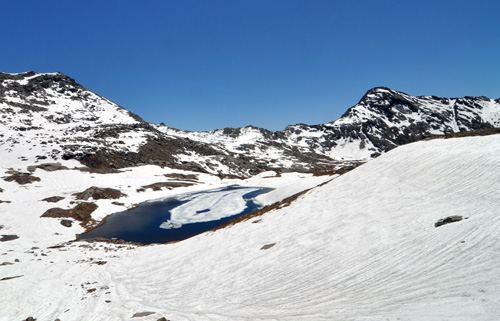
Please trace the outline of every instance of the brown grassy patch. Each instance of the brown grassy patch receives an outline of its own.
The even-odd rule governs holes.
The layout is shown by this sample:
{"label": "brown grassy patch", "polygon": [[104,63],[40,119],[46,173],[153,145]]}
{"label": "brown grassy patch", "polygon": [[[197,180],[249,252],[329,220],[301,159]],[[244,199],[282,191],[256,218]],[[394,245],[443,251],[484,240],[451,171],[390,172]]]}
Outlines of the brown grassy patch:
{"label": "brown grassy patch", "polygon": [[221,225],[210,230],[210,231],[214,231],[228,227],[244,221],[250,220],[250,219],[261,216],[271,211],[289,206],[290,204],[301,196],[313,189],[324,185],[332,181],[334,179],[331,179],[314,187],[310,188],[298,193],[286,198],[281,201],[272,204],[264,207],[263,208],[247,214],[241,216],[233,219]]}
{"label": "brown grassy patch", "polygon": [[469,131],[465,131],[440,135],[436,135],[424,138],[423,140],[443,139],[456,138],[462,137],[483,136],[492,135],[496,134],[500,134],[500,128],[489,128],[485,129],[475,130]]}
{"label": "brown grassy patch", "polygon": [[328,176],[335,175],[342,175],[352,170],[365,163],[366,162],[357,162],[351,164],[336,168],[337,169],[319,170],[314,170],[310,172],[315,176],[323,176],[330,175]]}
{"label": "brown grassy patch", "polygon": [[282,208],[288,206],[300,196],[306,193],[312,189],[308,189],[293,195],[283,200],[264,207],[263,208],[247,214],[241,216],[231,220],[211,230],[212,231],[225,228],[236,224],[240,222],[248,220],[262,215],[273,210]]}

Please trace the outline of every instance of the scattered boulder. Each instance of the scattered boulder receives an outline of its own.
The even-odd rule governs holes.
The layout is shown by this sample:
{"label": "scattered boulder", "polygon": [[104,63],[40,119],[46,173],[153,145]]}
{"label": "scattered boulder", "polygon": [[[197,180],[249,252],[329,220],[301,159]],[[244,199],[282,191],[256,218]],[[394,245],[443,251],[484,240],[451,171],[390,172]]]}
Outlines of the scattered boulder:
{"label": "scattered boulder", "polygon": [[38,320],[32,317],[29,317],[23,321],[35,321]]}
{"label": "scattered boulder", "polygon": [[6,201],[0,200],[0,204],[3,203],[11,203],[11,201]]}
{"label": "scattered boulder", "polygon": [[261,250],[266,250],[271,248],[277,244],[275,243],[269,243],[271,244],[267,244],[261,247]]}
{"label": "scattered boulder", "polygon": [[49,197],[41,200],[44,201],[52,203],[56,203],[64,199],[64,197],[58,196],[52,196],[54,197]]}
{"label": "scattered boulder", "polygon": [[66,227],[71,227],[73,222],[70,220],[66,219],[62,219],[60,223],[62,223],[60,224]]}
{"label": "scattered boulder", "polygon": [[435,224],[435,227],[438,227],[447,224],[460,221],[464,218],[463,217],[458,215],[454,215],[456,216],[450,216],[443,219],[438,220]]}
{"label": "scattered boulder", "polygon": [[0,192],[3,192],[3,190],[4,189],[0,188]]}
{"label": "scattered boulder", "polygon": [[2,235],[0,238],[0,242],[4,242],[14,240],[20,238],[16,235]]}
{"label": "scattered boulder", "polygon": [[60,170],[64,170],[68,169],[67,167],[62,165],[62,164],[58,162],[56,163],[44,163],[44,164],[28,166],[27,169],[29,172],[33,172],[37,169],[40,169],[51,172],[54,171]]}
{"label": "scattered boulder", "polygon": [[160,318],[156,321],[170,321],[164,317]]}
{"label": "scattered boulder", "polygon": [[119,190],[110,188],[101,188],[93,186],[89,188],[82,192],[73,194],[77,198],[75,199],[83,200],[87,200],[91,198],[95,200],[104,199],[117,199],[126,195],[122,193]]}
{"label": "scattered boulder", "polygon": [[9,182],[14,181],[21,185],[29,184],[35,182],[42,180],[38,177],[32,176],[32,174],[30,173],[23,173],[17,172],[9,176],[2,178],[6,181]]}

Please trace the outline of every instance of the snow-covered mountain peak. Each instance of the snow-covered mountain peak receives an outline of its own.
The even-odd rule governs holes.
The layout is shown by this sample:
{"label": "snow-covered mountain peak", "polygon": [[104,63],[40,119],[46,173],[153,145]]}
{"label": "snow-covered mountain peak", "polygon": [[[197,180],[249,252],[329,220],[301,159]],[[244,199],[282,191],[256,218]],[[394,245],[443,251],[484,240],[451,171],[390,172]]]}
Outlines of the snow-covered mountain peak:
{"label": "snow-covered mountain peak", "polygon": [[[47,125],[76,123],[82,126],[82,122],[102,124],[133,124],[142,120],[138,117],[112,102],[88,90],[79,84],[73,79],[61,73],[37,73],[30,71],[25,73],[15,74],[0,73],[0,102],[2,112],[15,114],[19,111],[32,119],[45,120]],[[15,117],[10,121],[16,121]]]}

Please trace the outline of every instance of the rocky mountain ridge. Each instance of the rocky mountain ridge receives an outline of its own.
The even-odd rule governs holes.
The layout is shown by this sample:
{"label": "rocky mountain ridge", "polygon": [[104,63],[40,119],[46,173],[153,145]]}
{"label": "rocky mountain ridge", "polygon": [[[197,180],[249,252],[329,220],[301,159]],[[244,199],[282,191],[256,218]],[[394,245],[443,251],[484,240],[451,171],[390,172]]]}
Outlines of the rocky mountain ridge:
{"label": "rocky mountain ridge", "polygon": [[206,132],[189,132],[149,123],[115,103],[88,90],[69,77],[61,73],[40,74],[33,72],[16,74],[0,73],[0,141],[2,157],[16,158],[27,165],[46,162],[73,159],[94,170],[106,171],[144,164],[150,164],[217,174],[247,177],[266,170],[289,171],[320,171],[327,172],[364,162],[397,146],[415,141],[431,135],[496,127],[500,127],[500,101],[482,97],[446,98],[431,96],[415,97],[383,87],[373,88],[366,93],[357,105],[351,107],[339,120],[319,125],[298,124],[286,127],[283,131],[274,132],[251,126],[240,128],[227,128]]}

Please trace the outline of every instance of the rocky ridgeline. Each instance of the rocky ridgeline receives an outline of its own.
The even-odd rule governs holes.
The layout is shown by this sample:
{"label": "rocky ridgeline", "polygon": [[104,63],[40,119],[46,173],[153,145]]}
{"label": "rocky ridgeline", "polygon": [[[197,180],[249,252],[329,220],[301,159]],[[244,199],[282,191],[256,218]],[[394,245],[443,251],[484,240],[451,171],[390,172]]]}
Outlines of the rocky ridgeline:
{"label": "rocky ridgeline", "polygon": [[248,176],[267,170],[317,172],[327,172],[357,165],[400,145],[412,142],[430,136],[472,130],[500,127],[500,100],[494,100],[483,97],[445,98],[430,96],[415,97],[383,87],[374,88],[367,92],[359,102],[335,122],[317,125],[297,124],[276,132],[250,126],[242,128],[228,128],[207,132],[190,132],[148,123],[116,104],[88,90],[66,75],[59,73],[42,74],[27,72],[18,74],[0,74],[0,145],[4,153],[11,153],[29,164],[74,159],[93,170],[110,171],[125,167],[147,164],[225,175]]}

